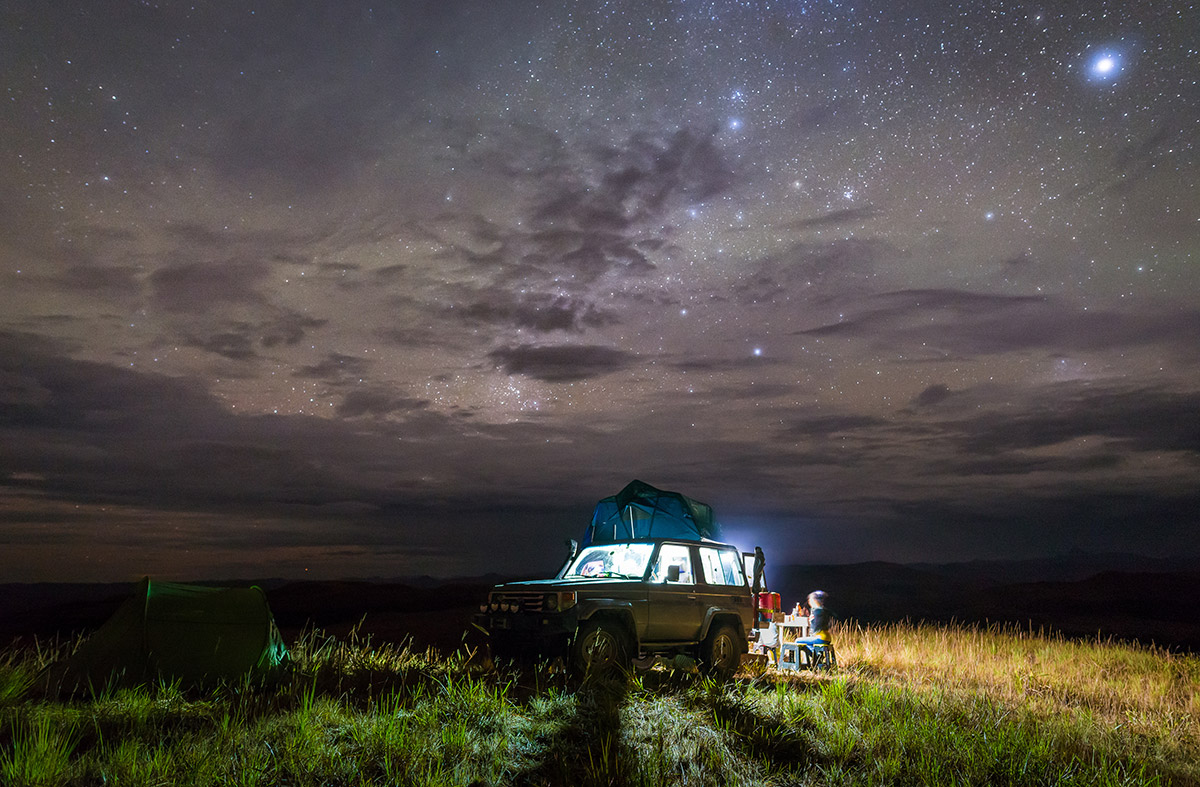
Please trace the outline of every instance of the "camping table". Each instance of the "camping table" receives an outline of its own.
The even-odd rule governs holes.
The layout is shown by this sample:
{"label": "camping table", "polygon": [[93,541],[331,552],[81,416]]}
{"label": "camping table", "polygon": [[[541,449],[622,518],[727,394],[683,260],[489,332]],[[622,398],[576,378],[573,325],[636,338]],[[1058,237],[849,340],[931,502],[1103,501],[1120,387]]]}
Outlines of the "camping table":
{"label": "camping table", "polygon": [[[776,664],[778,669],[799,669],[799,650],[795,644],[796,640],[808,636],[810,632],[810,620],[809,616],[785,615],[781,621],[775,623],[779,636]],[[791,660],[784,660],[787,655],[791,655]]]}

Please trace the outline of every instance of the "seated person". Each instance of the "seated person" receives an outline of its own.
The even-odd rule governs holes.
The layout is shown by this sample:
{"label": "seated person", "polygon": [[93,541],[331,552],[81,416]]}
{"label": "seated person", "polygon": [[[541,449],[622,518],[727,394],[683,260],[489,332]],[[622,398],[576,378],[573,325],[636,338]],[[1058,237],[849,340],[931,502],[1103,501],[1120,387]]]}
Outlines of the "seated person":
{"label": "seated person", "polygon": [[831,639],[829,628],[831,620],[831,616],[825,607],[826,593],[820,590],[815,590],[807,598],[808,606],[811,610],[810,617],[810,636],[803,638],[797,638],[796,643],[803,645],[831,645]]}

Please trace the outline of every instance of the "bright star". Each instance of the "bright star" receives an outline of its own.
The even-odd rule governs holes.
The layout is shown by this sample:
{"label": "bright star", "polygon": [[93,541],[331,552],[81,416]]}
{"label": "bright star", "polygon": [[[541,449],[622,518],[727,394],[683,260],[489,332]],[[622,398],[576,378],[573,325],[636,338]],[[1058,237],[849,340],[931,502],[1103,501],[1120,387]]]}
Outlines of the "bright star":
{"label": "bright star", "polygon": [[1101,52],[1092,59],[1089,66],[1089,73],[1092,79],[1106,81],[1114,79],[1123,70],[1120,55],[1110,52]]}
{"label": "bright star", "polygon": [[733,118],[729,120],[728,125],[729,128],[736,131],[742,127],[742,121],[737,118]]}

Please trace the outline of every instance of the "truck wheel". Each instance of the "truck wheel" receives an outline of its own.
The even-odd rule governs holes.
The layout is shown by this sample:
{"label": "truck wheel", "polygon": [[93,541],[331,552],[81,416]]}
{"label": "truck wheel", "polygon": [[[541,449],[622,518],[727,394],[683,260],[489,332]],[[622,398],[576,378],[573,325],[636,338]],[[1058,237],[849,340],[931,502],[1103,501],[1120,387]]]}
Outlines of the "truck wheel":
{"label": "truck wheel", "polygon": [[628,644],[626,634],[620,625],[612,621],[587,621],[581,625],[573,643],[571,653],[573,666],[579,674],[611,674],[619,670],[627,670],[629,666]]}
{"label": "truck wheel", "polygon": [[736,628],[729,624],[717,624],[710,632],[701,649],[701,660],[705,670],[719,679],[726,679],[733,675],[739,667],[742,653],[746,652],[748,647],[744,638],[740,637]]}

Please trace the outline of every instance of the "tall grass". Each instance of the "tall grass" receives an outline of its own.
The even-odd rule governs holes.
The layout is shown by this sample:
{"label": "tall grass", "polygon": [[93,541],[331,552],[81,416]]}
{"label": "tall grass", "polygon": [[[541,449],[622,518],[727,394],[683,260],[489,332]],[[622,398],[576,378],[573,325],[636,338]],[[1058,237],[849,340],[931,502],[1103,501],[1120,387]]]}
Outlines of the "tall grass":
{"label": "tall grass", "polygon": [[856,672],[892,686],[901,686],[931,699],[982,697],[1013,714],[1026,715],[1088,747],[1103,750],[1151,764],[1190,763],[1187,774],[1200,780],[1200,703],[1200,659],[1155,648],[1134,647],[1110,640],[1074,640],[1013,627],[910,626],[900,625],[866,627],[851,625],[841,627],[838,654],[856,665]]}
{"label": "tall grass", "polygon": [[46,649],[22,648],[0,653],[0,785],[556,785],[1025,784],[1200,784],[1199,662],[1194,658],[1107,642],[1077,642],[1010,629],[844,625],[836,633],[840,670],[831,674],[748,672],[722,684],[688,673],[660,669],[613,681],[574,682],[552,665],[495,667],[465,651],[447,655],[351,636],[340,640],[309,630],[292,647],[296,670],[281,684],[235,683],[198,691],[167,682],[134,688],[107,688],[85,697],[62,700],[39,697],[31,678],[48,661]]}

